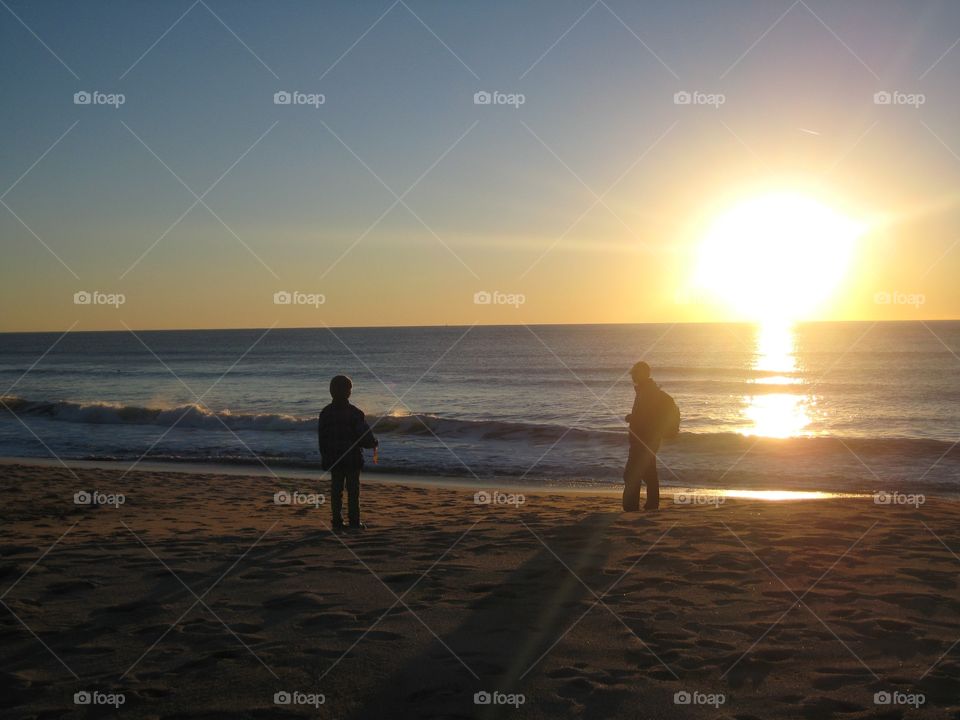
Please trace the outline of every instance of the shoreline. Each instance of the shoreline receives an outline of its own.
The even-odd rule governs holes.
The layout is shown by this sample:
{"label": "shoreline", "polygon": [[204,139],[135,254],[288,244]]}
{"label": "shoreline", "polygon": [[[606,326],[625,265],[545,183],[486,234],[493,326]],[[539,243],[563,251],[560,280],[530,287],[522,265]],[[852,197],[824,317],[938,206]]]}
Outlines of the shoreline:
{"label": "shoreline", "polygon": [[[101,470],[140,473],[178,474],[204,477],[223,476],[242,478],[273,478],[281,480],[308,480],[312,482],[329,482],[329,475],[325,471],[293,468],[267,468],[257,464],[246,465],[214,463],[147,461],[137,463],[119,460],[60,460],[47,458],[13,457],[0,457],[0,468],[13,467],[68,468],[74,470]],[[486,479],[371,470],[369,466],[362,473],[361,482],[390,486],[479,490],[488,489],[504,489],[532,494],[572,494],[621,497],[623,484],[584,480],[580,486],[553,480],[551,484],[520,482],[507,477]],[[695,494],[700,496],[772,501],[799,500],[823,500],[845,498],[871,498],[873,494],[866,492],[834,492],[819,490],[721,488],[673,485],[661,482],[662,504],[672,504],[671,497],[678,494]],[[960,501],[960,496],[928,493],[923,496],[952,502]]]}

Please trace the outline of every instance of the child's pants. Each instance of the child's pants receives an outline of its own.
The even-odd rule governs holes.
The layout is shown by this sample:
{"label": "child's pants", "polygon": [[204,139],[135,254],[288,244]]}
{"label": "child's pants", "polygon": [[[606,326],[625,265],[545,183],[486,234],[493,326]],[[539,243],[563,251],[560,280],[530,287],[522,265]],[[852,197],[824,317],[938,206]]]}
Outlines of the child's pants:
{"label": "child's pants", "polygon": [[358,525],[360,521],[360,505],[359,501],[360,487],[359,479],[360,475],[360,470],[347,470],[335,468],[331,471],[332,486],[331,499],[332,520],[335,526],[343,525],[342,510],[342,496],[345,487],[348,495],[348,520],[350,525]]}

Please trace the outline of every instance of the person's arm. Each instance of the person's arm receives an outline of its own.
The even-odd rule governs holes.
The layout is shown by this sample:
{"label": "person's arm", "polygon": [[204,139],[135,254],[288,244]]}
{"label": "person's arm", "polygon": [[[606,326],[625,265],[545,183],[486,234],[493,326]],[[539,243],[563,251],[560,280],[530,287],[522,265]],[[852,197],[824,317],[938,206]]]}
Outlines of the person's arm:
{"label": "person's arm", "polygon": [[631,412],[625,416],[625,422],[632,425],[634,417],[640,419],[639,410],[640,399],[639,395],[635,395],[635,397],[632,406]]}
{"label": "person's arm", "polygon": [[321,411],[318,416],[317,429],[317,436],[318,446],[321,462],[321,468],[325,471],[330,469],[330,464],[333,460],[329,456],[329,427],[327,414]]}
{"label": "person's arm", "polygon": [[327,418],[323,412],[321,412],[318,417],[317,431],[318,447],[322,454],[324,445],[324,443],[328,436]]}
{"label": "person's arm", "polygon": [[364,414],[361,412],[358,419],[358,426],[359,446],[362,448],[372,449],[378,447],[379,442],[373,433],[365,418]]}

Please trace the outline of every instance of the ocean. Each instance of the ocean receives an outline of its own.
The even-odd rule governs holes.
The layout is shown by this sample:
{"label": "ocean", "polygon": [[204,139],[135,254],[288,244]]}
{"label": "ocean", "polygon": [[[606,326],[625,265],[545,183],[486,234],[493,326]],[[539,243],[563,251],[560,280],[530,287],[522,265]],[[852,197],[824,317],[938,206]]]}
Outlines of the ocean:
{"label": "ocean", "polygon": [[368,472],[460,477],[487,482],[580,486],[619,484],[626,451],[626,424],[633,393],[627,370],[641,357],[652,366],[655,381],[675,398],[682,412],[681,436],[661,448],[661,483],[668,486],[867,492],[880,490],[960,494],[960,377],[960,322],[848,322],[759,327],[747,324],[687,324],[236,330],[0,334],[0,389],[7,387],[0,410],[0,456],[13,457],[203,463],[319,470],[315,428],[316,414],[328,401],[328,378],[342,372],[354,378],[353,402],[365,411],[381,442],[377,465],[368,455]]}

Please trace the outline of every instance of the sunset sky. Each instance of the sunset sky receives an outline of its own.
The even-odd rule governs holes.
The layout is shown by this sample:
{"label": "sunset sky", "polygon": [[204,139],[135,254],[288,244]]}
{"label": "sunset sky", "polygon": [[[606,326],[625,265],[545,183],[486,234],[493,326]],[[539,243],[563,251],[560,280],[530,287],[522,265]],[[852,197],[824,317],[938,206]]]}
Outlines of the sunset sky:
{"label": "sunset sky", "polygon": [[[799,197],[860,228],[844,263],[828,243],[795,239],[773,263],[749,268],[795,293],[807,284],[797,277],[840,262],[837,285],[798,319],[925,319],[960,318],[960,92],[960,5],[954,2],[705,1],[674,4],[599,0],[465,3],[428,1],[251,3],[219,0],[88,4],[10,0],[0,10],[0,51],[5,97],[0,119],[3,148],[0,207],[2,331],[229,327],[701,321],[752,319],[750,310],[701,295],[694,276],[721,217],[755,198],[778,193]],[[760,235],[809,231],[802,202],[753,227]],[[275,305],[278,290],[323,295],[323,305]],[[122,306],[74,304],[75,292],[123,294]],[[75,92],[123,94],[123,105],[74,104]],[[274,104],[279,91],[323,94],[323,104]],[[477,92],[503,93],[504,104],[475,104]],[[498,292],[503,304],[475,304],[475,292]]]}

